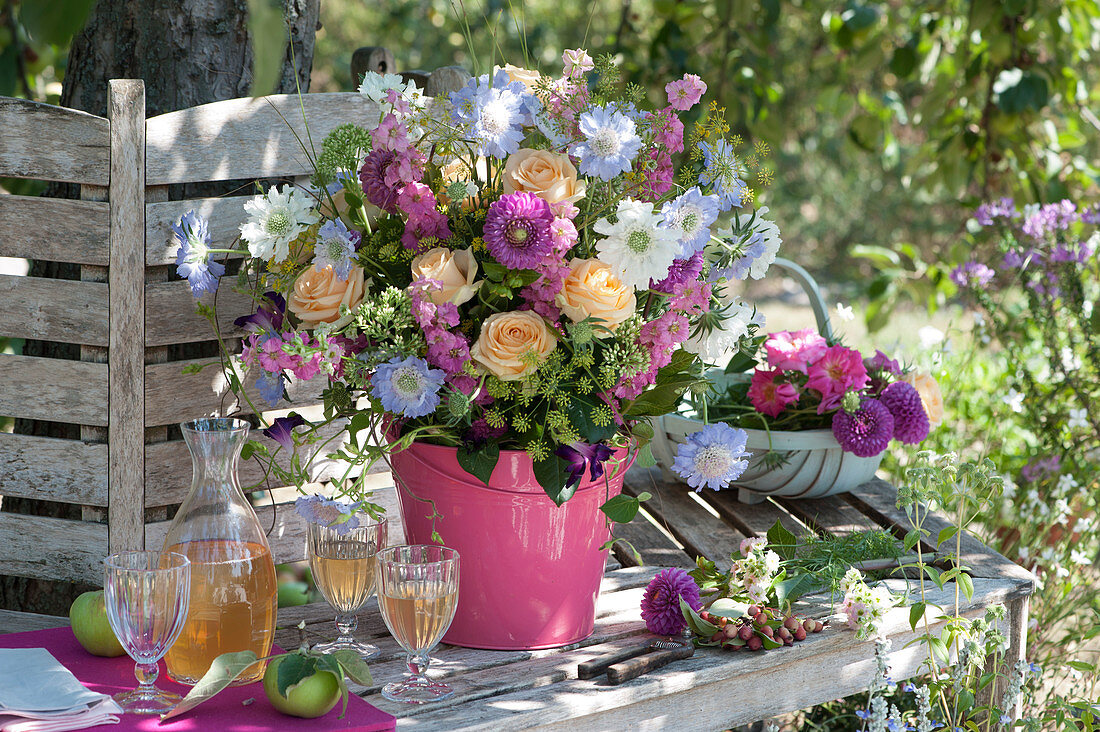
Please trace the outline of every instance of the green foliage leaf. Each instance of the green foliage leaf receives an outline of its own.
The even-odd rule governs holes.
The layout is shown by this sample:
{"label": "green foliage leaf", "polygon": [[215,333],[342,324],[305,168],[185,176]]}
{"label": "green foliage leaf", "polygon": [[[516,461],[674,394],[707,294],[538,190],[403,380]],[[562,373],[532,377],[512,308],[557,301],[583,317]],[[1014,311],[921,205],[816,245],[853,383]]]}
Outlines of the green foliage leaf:
{"label": "green foliage leaf", "polygon": [[778,604],[782,606],[787,603],[792,603],[802,596],[819,589],[820,583],[810,573],[800,573],[774,584],[773,586]]}
{"label": "green foliage leaf", "polygon": [[635,464],[640,468],[646,468],[655,466],[657,462],[652,452],[651,443],[647,443],[638,448]]}
{"label": "green foliage leaf", "polygon": [[904,538],[903,543],[905,551],[909,551],[913,549],[921,539],[921,533],[919,529],[911,529]]}
{"label": "green foliage leaf", "polygon": [[914,602],[910,609],[909,621],[912,629],[915,630],[918,624],[922,618],[927,607],[926,603],[922,601]]}
{"label": "green foliage leaf", "polygon": [[259,659],[253,651],[243,651],[219,655],[212,663],[208,671],[195,685],[179,704],[160,718],[162,722],[180,715],[190,710],[211,698],[226,687]]}
{"label": "green foliage leaf", "polygon": [[278,82],[286,52],[287,33],[282,4],[269,0],[248,0],[249,32],[253,49],[253,76],[251,90],[252,96],[262,96],[273,92]]}
{"label": "green foliage leaf", "polygon": [[600,510],[612,521],[618,523],[628,523],[635,518],[640,508],[640,502],[639,498],[624,494],[620,494],[611,498],[600,506]]}
{"label": "green foliage leaf", "polygon": [[617,427],[613,420],[601,425],[597,425],[592,418],[593,413],[601,406],[606,411],[606,405],[579,394],[575,394],[568,400],[567,413],[571,422],[577,429],[584,440],[590,444],[595,444],[610,439],[616,432]]}
{"label": "green foliage leaf", "polygon": [[957,527],[953,526],[947,526],[940,531],[937,537],[937,547],[954,536],[958,532]]}
{"label": "green foliage leaf", "polygon": [[281,696],[286,697],[289,689],[314,673],[316,669],[316,659],[296,652],[286,654],[280,662],[277,671],[277,690]]}
{"label": "green foliage leaf", "polygon": [[546,459],[533,462],[533,472],[537,480],[548,496],[559,506],[569,499],[575,493],[576,485],[565,485],[571,475],[567,463],[556,455],[552,454]]}
{"label": "green foliage leaf", "polygon": [[24,0],[19,6],[20,21],[32,38],[38,42],[56,45],[66,45],[74,35],[82,29],[89,14],[97,0]]}
{"label": "green foliage leaf", "polygon": [[959,711],[967,711],[973,707],[975,699],[974,693],[967,689],[962,689],[958,691],[957,698],[957,704]]}
{"label": "green foliage leaf", "polygon": [[1007,114],[1019,114],[1028,110],[1038,111],[1048,104],[1050,93],[1046,78],[1032,71],[1024,71],[1018,67],[1001,71],[994,83],[993,88],[997,106]]}
{"label": "green foliage leaf", "polygon": [[457,460],[461,467],[468,473],[479,479],[483,483],[487,485],[499,459],[500,447],[497,441],[486,441],[484,445],[476,450],[470,450],[465,444],[457,449]]}
{"label": "green foliage leaf", "polygon": [[974,593],[974,587],[972,578],[964,572],[960,572],[957,576],[956,581],[968,601],[972,600]]}
{"label": "green foliage leaf", "polygon": [[737,601],[731,598],[725,597],[716,599],[706,610],[712,615],[734,619],[743,617],[747,612],[749,604]]}
{"label": "green foliage leaf", "polygon": [[688,624],[692,631],[701,636],[708,638],[719,630],[718,626],[704,620],[687,603],[681,596],[680,601],[680,608]]}
{"label": "green foliage leaf", "polygon": [[773,526],[769,529],[766,536],[769,548],[775,551],[783,560],[790,560],[794,558],[797,548],[798,541],[796,536],[783,526],[778,519]]}

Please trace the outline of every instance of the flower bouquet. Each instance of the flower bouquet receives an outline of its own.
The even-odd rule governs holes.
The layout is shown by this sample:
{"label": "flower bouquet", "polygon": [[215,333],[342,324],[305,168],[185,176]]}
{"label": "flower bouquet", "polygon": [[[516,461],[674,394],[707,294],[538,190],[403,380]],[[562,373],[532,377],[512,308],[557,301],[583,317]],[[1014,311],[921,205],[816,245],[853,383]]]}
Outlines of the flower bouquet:
{"label": "flower bouquet", "polygon": [[[257,303],[257,312],[236,322],[248,332],[233,368],[255,375],[256,392],[271,405],[285,396],[288,380],[325,379],[323,421],[294,412],[273,422],[250,450],[274,478],[306,490],[311,453],[341,458],[349,469],[333,481],[338,496],[374,512],[360,471],[378,459],[392,463],[411,542],[445,541],[464,556],[462,602],[449,641],[478,594],[491,606],[490,588],[541,573],[538,557],[556,562],[542,588],[556,598],[563,585],[598,583],[608,543],[608,520],[629,521],[639,500],[617,495],[626,468],[654,434],[647,420],[673,409],[686,389],[703,381],[700,356],[738,348],[755,334],[754,310],[736,298],[732,282],[763,275],[781,243],[776,225],[751,209],[752,183],[767,184],[766,146],[745,147],[712,104],[686,132],[681,116],[699,103],[707,85],[693,74],[667,84],[667,105],[644,112],[640,87],[620,88],[614,60],[565,51],[562,74],[554,78],[510,67],[474,79],[447,98],[426,99],[395,75],[368,74],[362,83],[363,115],[326,136],[316,156],[311,190],[276,186],[248,201],[239,239],[248,251],[237,282]],[[211,243],[206,222],[190,213],[176,227],[179,269],[197,295],[216,289],[224,267]],[[556,575],[575,571],[559,556],[563,546],[591,554],[582,581]],[[506,597],[497,604],[529,625],[554,621],[523,613]],[[330,441],[321,428],[345,420],[346,442]],[[511,543],[473,546],[473,533],[495,540],[506,533]],[[230,378],[234,391],[251,400],[245,379]],[[355,522],[354,511],[328,510],[339,522]]]}
{"label": "flower bouquet", "polygon": [[[846,491],[872,478],[891,440],[918,445],[942,416],[942,400],[937,383],[928,375],[905,370],[880,350],[867,359],[855,350],[829,340],[811,329],[769,334],[754,351],[735,357],[724,372],[716,377],[720,389],[716,399],[692,398],[696,413],[717,423],[703,428],[697,420],[666,418],[666,431],[683,430],[683,440],[672,468],[692,486],[719,488],[730,482],[708,471],[708,454],[717,450],[753,450],[753,456],[735,484],[752,492],[742,492],[742,500],[761,500],[762,493],[794,497],[818,497]],[[728,436],[729,425],[745,429],[746,439],[735,445]]]}

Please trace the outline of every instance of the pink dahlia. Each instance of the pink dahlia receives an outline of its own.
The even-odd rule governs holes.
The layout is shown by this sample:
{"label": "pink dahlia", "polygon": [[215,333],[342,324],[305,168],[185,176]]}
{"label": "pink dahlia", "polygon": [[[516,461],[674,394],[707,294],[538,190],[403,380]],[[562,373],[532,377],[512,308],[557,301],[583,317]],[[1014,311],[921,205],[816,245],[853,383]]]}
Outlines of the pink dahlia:
{"label": "pink dahlia", "polygon": [[702,605],[698,586],[688,573],[682,569],[673,567],[664,569],[653,578],[646,588],[641,603],[641,615],[649,631],[659,635],[670,636],[678,634],[687,624],[680,606],[681,597],[694,611],[699,611]]}
{"label": "pink dahlia", "polygon": [[386,181],[386,173],[389,166],[394,160],[395,156],[391,150],[374,150],[368,154],[360,171],[359,177],[368,201],[378,207],[390,213],[395,213],[399,186],[389,185]]}
{"label": "pink dahlia", "polygon": [[832,430],[842,449],[859,457],[872,457],[881,453],[886,449],[894,431],[894,421],[890,412],[882,402],[871,398],[862,398],[858,409],[851,413],[840,410],[833,417]]}
{"label": "pink dahlia", "polygon": [[917,444],[927,437],[930,429],[930,423],[917,389],[907,382],[900,381],[891,384],[884,389],[879,398],[892,415],[894,422],[893,438],[907,444]]}
{"label": "pink dahlia", "polygon": [[815,361],[825,354],[828,347],[826,340],[811,328],[798,331],[787,331],[771,334],[765,343],[768,363],[774,368],[782,370],[796,370],[806,374],[809,363]]}
{"label": "pink dahlia", "polygon": [[775,381],[782,373],[777,370],[766,371],[758,368],[753,375],[748,392],[748,396],[754,408],[759,412],[774,418],[784,411],[789,405],[798,402],[799,394],[797,387],[790,383]]}
{"label": "pink dahlia", "polygon": [[555,219],[546,202],[533,194],[526,192],[517,192],[503,196],[491,205],[487,213],[483,236],[490,254],[500,263],[507,267],[517,269],[535,269],[546,254],[551,252],[553,244],[550,229]]}
{"label": "pink dahlia", "polygon": [[818,415],[836,407],[847,391],[864,389],[869,380],[866,368],[859,352],[842,346],[833,346],[826,349],[823,355],[808,366],[808,377],[806,386],[819,392],[823,396],[818,408]]}

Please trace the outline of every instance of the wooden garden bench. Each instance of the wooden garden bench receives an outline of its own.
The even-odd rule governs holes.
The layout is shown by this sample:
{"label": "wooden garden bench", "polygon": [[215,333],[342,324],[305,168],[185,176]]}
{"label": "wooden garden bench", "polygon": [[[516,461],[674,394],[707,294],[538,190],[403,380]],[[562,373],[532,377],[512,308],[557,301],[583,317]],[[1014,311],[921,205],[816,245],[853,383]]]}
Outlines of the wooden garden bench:
{"label": "wooden garden bench", "polygon": [[[80,359],[0,354],[0,414],[40,423],[73,425],[69,437],[0,433],[0,495],[79,506],[79,517],[53,518],[0,511],[0,569],[8,575],[101,584],[103,556],[113,551],[161,545],[170,507],[178,504],[190,485],[191,461],[172,424],[214,412],[227,388],[214,369],[183,376],[179,345],[210,342],[210,324],[195,314],[188,285],[176,277],[167,228],[191,208],[210,219],[214,241],[233,240],[250,186],[222,197],[169,201],[169,186],[183,183],[301,177],[312,168],[295,135],[307,140],[297,96],[229,100],[146,119],[141,81],[111,81],[108,119],[15,99],[0,99],[0,176],[79,184],[80,200],[0,196],[0,255],[70,263],[79,267],[78,280],[0,275],[8,306],[0,310],[0,336],[76,344]],[[383,648],[382,660],[371,665],[377,686],[358,690],[372,703],[398,716],[400,729],[722,729],[866,690],[873,670],[870,644],[859,643],[839,622],[793,647],[755,654],[710,649],[620,686],[577,679],[577,665],[644,636],[638,605],[645,585],[662,566],[691,566],[698,555],[726,564],[744,537],[764,534],[778,519],[793,531],[847,532],[880,526],[900,536],[908,530],[891,485],[873,480],[850,495],[816,500],[739,504],[731,492],[697,494],[651,470],[635,469],[627,476],[628,492],[649,491],[648,517],[621,528],[646,563],[619,552],[606,572],[594,636],[564,649],[529,652],[484,651],[441,646],[432,670],[449,678],[458,691],[452,700],[411,708],[383,700],[377,689],[404,672],[403,654],[388,635],[374,603],[361,614],[360,632]],[[974,596],[961,608],[967,617],[979,616],[991,603],[1007,604],[1011,659],[1024,657],[1031,574],[967,536],[963,558],[974,576]],[[278,563],[304,558],[304,526],[289,506],[293,490],[277,490],[259,509]],[[302,100],[314,145],[337,124],[362,118],[364,100],[357,94],[310,94]],[[288,649],[300,643],[298,623],[304,620],[306,642],[330,638],[334,627],[327,604],[280,609],[277,642]],[[894,679],[914,674],[924,655],[905,644],[914,637],[906,609],[896,609],[888,617]],[[63,618],[0,610],[0,633],[65,625]],[[233,336],[232,318],[252,308],[226,286],[218,296],[223,330]],[[832,613],[828,597],[810,597],[801,611],[822,618]],[[394,503],[389,476],[374,476],[382,503]],[[953,605],[954,589],[928,598]],[[259,477],[246,462],[242,482]],[[308,383],[295,400],[309,402]],[[904,591],[904,580],[891,580],[895,590]]]}

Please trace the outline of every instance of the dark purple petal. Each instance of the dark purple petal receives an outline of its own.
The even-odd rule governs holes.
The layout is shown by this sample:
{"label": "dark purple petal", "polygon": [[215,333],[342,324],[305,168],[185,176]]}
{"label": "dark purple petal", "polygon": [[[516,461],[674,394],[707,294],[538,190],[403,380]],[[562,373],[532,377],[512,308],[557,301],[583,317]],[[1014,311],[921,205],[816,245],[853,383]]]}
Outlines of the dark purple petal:
{"label": "dark purple petal", "polygon": [[292,450],[294,445],[292,429],[305,423],[305,420],[298,414],[293,412],[285,417],[277,418],[270,427],[263,430],[263,434],[275,441],[287,450]]}
{"label": "dark purple petal", "polygon": [[254,314],[240,317],[233,321],[236,326],[244,328],[250,332],[262,332],[275,333],[282,326],[286,307],[285,297],[276,292],[270,291],[265,293],[263,301]]}

